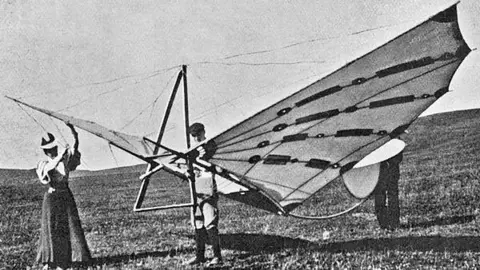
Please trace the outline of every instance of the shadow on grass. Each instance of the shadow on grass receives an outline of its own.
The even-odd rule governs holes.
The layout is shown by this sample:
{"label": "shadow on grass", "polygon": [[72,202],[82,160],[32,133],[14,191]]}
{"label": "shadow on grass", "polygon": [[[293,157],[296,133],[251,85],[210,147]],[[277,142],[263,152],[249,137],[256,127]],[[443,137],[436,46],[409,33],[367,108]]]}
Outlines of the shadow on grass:
{"label": "shadow on grass", "polygon": [[381,254],[388,254],[387,251],[399,251],[409,254],[417,252],[438,252],[441,254],[445,252],[459,253],[480,252],[480,237],[463,236],[457,237],[426,236],[420,237],[385,238],[375,239],[365,239],[350,241],[325,244],[318,244],[304,240],[275,236],[256,234],[235,234],[233,235],[224,235],[222,238],[224,248],[238,250],[247,251],[247,254],[243,254],[237,255],[237,259],[244,259],[255,254],[260,254],[281,252],[282,248],[297,248],[306,254],[325,253],[365,253],[369,254],[373,251],[377,251]]}
{"label": "shadow on grass", "polygon": [[455,237],[427,236],[421,237],[413,237],[391,238],[369,239],[333,243],[322,246],[319,250],[330,252],[343,252],[366,251],[384,251],[389,250],[412,251],[426,251],[443,252],[447,251],[452,252],[480,252],[480,237],[465,236]]}
{"label": "shadow on grass", "polygon": [[[240,233],[238,234],[220,234],[222,249],[245,251],[251,254],[267,253],[271,253],[279,251],[283,249],[294,249],[298,248],[303,249],[316,249],[321,247],[315,243],[305,240],[273,235],[253,234],[246,234]],[[149,257],[165,257],[170,256],[172,257],[181,254],[194,254],[194,247],[190,248],[174,249],[163,251],[158,251],[135,253],[93,258],[90,264],[93,265],[100,266],[105,264],[108,265],[122,263],[137,259],[141,259]]]}
{"label": "shadow on grass", "polygon": [[474,236],[443,237],[439,236],[406,237],[396,238],[363,239],[359,240],[321,244],[301,239],[291,238],[273,235],[253,234],[221,234],[222,248],[241,251],[246,251],[250,253],[271,253],[279,251],[283,249],[295,249],[314,250],[335,253],[340,252],[397,250],[410,251],[433,251],[442,252],[446,251],[457,252],[480,252],[480,237]]}
{"label": "shadow on grass", "polygon": [[[220,234],[222,249],[234,250],[247,252],[249,254],[273,253],[278,252],[284,249],[295,249],[316,251],[332,253],[347,252],[376,251],[396,250],[409,252],[413,251],[456,252],[480,252],[480,237],[465,236],[451,237],[431,236],[371,239],[364,239],[351,241],[322,244],[301,239],[285,237],[276,235],[252,234],[239,233],[237,234]],[[145,252],[94,258],[91,264],[95,265],[112,264],[126,262],[132,260],[150,257],[161,257],[174,256],[186,253],[194,253],[194,248],[186,248],[179,250],[175,249],[164,251]],[[441,221],[418,224],[416,226],[427,226],[427,224],[439,225],[452,224],[447,222],[446,218]],[[455,218],[448,218],[454,223],[458,223],[460,221],[454,222]],[[471,220],[467,218],[462,220]]]}
{"label": "shadow on grass", "polygon": [[417,222],[410,222],[406,224],[402,224],[401,227],[402,228],[406,229],[414,227],[420,227],[425,228],[435,226],[445,225],[460,224],[467,223],[471,222],[475,220],[475,215],[466,215],[464,216],[459,216],[445,217],[437,218],[433,220],[429,221]]}
{"label": "shadow on grass", "polygon": [[317,248],[319,247],[316,243],[301,239],[296,238],[292,238],[274,235],[254,234],[248,234],[240,233],[238,234],[222,234],[220,235],[222,246],[222,248],[241,251],[245,251],[255,253],[275,252],[284,249],[294,249],[299,248],[303,249],[308,248]]}
{"label": "shadow on grass", "polygon": [[125,254],[110,256],[93,258],[90,264],[99,266],[105,264],[109,265],[110,264],[114,264],[126,262],[137,259],[141,259],[149,257],[161,257],[174,256],[178,253],[193,252],[193,250],[187,250],[177,251],[172,249],[168,251],[163,251],[143,252],[139,253]]}

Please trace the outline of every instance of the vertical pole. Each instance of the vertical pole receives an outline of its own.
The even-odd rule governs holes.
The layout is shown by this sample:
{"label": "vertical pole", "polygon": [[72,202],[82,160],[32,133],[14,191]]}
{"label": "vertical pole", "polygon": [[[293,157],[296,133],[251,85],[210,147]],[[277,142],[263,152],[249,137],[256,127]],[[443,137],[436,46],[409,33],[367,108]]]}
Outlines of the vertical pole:
{"label": "vertical pole", "polygon": [[[195,211],[197,207],[197,202],[195,182],[195,176],[192,162],[188,154],[186,160],[190,177],[189,176],[190,189],[190,193],[192,205],[191,212],[191,220],[192,226],[195,230]],[[190,148],[189,121],[188,93],[187,82],[187,69],[186,64],[182,66],[184,93],[184,116],[185,124],[186,140],[187,148]]]}
{"label": "vertical pole", "polygon": [[186,65],[184,65],[182,66],[183,76],[184,96],[184,111],[185,125],[186,139],[187,149],[189,149],[191,145],[190,144],[189,130],[188,129],[190,124],[189,123],[189,110],[188,97],[187,78],[187,69]]}

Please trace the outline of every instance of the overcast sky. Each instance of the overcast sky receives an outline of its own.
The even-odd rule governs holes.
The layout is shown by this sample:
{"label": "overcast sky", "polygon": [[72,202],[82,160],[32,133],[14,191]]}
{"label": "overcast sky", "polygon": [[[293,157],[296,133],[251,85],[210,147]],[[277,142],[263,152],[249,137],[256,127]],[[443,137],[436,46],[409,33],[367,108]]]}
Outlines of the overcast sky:
{"label": "overcast sky", "polygon": [[[269,1],[91,1],[12,0],[0,2],[0,168],[33,168],[43,155],[39,148],[40,139],[47,130],[68,141],[71,137],[63,124],[28,109],[20,107],[2,96],[8,95],[40,107],[58,111],[79,118],[91,120],[113,129],[135,135],[146,135],[155,138],[168,97],[180,65],[187,64],[192,120],[204,121],[208,128],[207,135],[214,135],[280,99],[319,79],[325,75],[381,45],[455,2],[443,0],[403,0]],[[451,91],[430,108],[427,114],[480,107],[480,76],[477,51],[473,51],[458,70],[450,87]],[[134,164],[140,162],[116,149],[111,150],[104,141],[84,132],[80,132],[80,149],[84,155],[82,169],[94,170]],[[463,0],[459,5],[459,18],[461,31],[470,47],[477,48],[480,43],[480,4],[478,0]],[[174,146],[181,140],[182,111],[179,105],[173,111],[165,143]]]}

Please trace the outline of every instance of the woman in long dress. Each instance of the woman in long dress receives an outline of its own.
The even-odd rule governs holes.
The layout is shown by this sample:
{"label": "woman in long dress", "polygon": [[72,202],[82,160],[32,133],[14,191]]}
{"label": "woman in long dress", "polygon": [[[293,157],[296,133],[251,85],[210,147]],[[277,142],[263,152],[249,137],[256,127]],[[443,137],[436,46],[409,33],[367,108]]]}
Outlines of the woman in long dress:
{"label": "woman in long dress", "polygon": [[72,125],[67,124],[71,129],[75,142],[73,147],[66,146],[61,153],[58,153],[58,146],[53,135],[48,132],[48,139],[42,138],[41,146],[48,159],[38,163],[37,170],[37,174],[41,183],[50,186],[44,196],[42,208],[41,226],[39,247],[36,262],[44,264],[44,269],[67,268],[73,264],[87,264],[91,259],[91,255],[84,234],[81,224],[76,204],[68,184],[69,173],[74,170],[80,163],[80,153],[78,149],[79,142],[77,133]]}

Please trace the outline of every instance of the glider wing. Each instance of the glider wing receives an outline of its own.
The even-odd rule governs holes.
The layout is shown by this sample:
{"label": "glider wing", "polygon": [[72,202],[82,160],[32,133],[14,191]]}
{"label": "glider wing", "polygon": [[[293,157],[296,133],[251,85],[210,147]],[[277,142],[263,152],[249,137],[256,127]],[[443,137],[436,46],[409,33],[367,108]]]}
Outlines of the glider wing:
{"label": "glider wing", "polygon": [[142,160],[147,160],[147,157],[153,155],[153,150],[152,145],[147,143],[143,138],[111,130],[94,122],[86,120],[80,119],[56,112],[31,105],[13,98],[9,98],[18,103],[38,111],[62,121],[73,125],[106,140],[111,144],[125,151]]}
{"label": "glider wing", "polygon": [[[449,84],[456,70],[470,51],[460,32],[455,4],[375,50],[349,63],[336,71],[227,130],[213,139],[218,146],[217,153],[209,160],[213,165],[223,168],[243,181],[257,188],[283,212],[288,213],[329,183],[353,168],[355,164],[373,151],[404,132],[409,125],[434,102],[448,91]],[[349,187],[356,186],[350,182]]]}

